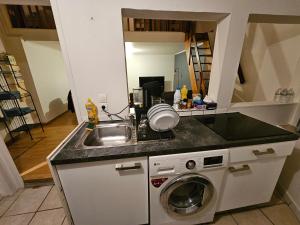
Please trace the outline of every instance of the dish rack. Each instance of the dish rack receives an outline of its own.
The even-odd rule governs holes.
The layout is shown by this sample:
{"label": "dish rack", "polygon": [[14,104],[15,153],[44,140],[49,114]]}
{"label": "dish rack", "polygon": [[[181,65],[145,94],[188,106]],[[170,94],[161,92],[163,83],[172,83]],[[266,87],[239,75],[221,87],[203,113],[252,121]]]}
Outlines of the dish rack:
{"label": "dish rack", "polygon": [[147,110],[136,110],[136,122],[135,120],[136,131],[137,141],[144,141],[163,140],[168,140],[176,138],[172,130],[161,132],[159,132],[152,130],[148,123],[148,130],[146,135],[141,135],[138,130],[138,126],[140,122],[141,114],[147,114]]}

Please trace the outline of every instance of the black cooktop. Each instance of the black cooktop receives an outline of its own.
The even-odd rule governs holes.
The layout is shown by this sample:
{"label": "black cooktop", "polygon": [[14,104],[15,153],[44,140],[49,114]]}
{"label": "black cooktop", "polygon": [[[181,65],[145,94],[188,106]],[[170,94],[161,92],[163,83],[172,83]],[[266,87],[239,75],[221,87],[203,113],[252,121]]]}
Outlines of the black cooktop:
{"label": "black cooktop", "polygon": [[289,132],[280,128],[239,113],[224,113],[222,114],[217,114],[204,116],[197,118],[200,122],[227,140],[233,141],[238,140],[258,138],[269,137],[273,136],[288,135]]}

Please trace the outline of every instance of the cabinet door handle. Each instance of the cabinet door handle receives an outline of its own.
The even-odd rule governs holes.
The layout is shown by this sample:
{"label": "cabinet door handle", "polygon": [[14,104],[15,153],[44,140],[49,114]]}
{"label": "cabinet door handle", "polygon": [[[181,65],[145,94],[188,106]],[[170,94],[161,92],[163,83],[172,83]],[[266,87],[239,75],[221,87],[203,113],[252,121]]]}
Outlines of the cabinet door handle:
{"label": "cabinet door handle", "polygon": [[267,155],[270,154],[274,154],[275,152],[275,150],[273,148],[269,148],[265,151],[253,150],[253,154],[257,156]]}
{"label": "cabinet door handle", "polygon": [[138,163],[135,163],[131,165],[117,164],[115,165],[115,169],[118,171],[135,170],[141,169],[142,168],[142,164],[140,162],[136,162]]}
{"label": "cabinet door handle", "polygon": [[228,169],[231,173],[240,172],[246,171],[250,170],[250,169],[249,165],[243,165],[242,167],[238,168],[233,167],[229,167]]}

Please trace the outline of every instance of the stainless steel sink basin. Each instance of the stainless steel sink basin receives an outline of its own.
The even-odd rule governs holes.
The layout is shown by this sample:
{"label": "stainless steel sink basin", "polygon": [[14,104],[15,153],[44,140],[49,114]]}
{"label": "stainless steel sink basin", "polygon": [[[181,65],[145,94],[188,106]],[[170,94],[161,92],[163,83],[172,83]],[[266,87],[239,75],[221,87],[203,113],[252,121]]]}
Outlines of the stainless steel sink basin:
{"label": "stainless steel sink basin", "polygon": [[77,143],[76,147],[79,149],[82,148],[84,149],[89,148],[102,147],[117,146],[131,144],[135,141],[132,137],[133,135],[133,130],[131,126],[127,123],[123,122],[125,123],[119,122],[121,123],[115,123],[101,124],[96,126],[92,131],[88,131],[86,130]]}

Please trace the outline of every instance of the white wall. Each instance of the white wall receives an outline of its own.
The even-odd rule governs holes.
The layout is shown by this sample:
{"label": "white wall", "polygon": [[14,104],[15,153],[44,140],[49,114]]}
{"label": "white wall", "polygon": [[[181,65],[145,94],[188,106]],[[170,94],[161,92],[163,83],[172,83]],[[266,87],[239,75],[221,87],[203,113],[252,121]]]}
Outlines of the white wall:
{"label": "white wall", "polygon": [[24,187],[24,184],[22,179],[15,165],[7,148],[2,138],[0,138],[0,196],[4,196],[11,195],[17,190]]}
{"label": "white wall", "polygon": [[175,54],[185,49],[184,48],[183,40],[180,44],[176,39],[174,43],[172,39],[169,39],[169,42],[125,42],[126,60],[127,75],[128,85],[128,92],[131,93],[133,88],[139,88],[139,76],[165,76],[165,91],[173,91],[174,73]]}
{"label": "white wall", "polygon": [[43,115],[41,115],[43,122],[48,122],[61,114],[67,110],[67,96],[70,89],[67,79],[65,66],[62,55],[59,43],[58,41],[23,41],[22,42],[33,79],[37,92],[38,97],[40,101],[42,107]]}
{"label": "white wall", "polygon": [[165,76],[165,91],[173,91],[174,71],[174,55],[151,55],[133,54],[133,55],[126,57],[127,70],[128,86],[128,91],[131,92],[133,88],[139,88],[139,76]]}
{"label": "white wall", "polygon": [[260,24],[250,23],[246,34],[244,46],[241,59],[241,63],[245,77],[246,83],[241,85],[237,81],[237,89],[235,90],[235,94],[245,101],[269,101],[273,100],[275,91],[279,88],[294,88],[296,95],[296,101],[300,99],[300,44],[300,25],[294,24],[289,25],[283,24]]}
{"label": "white wall", "polygon": [[[227,1],[217,0],[208,1],[202,0],[189,0],[185,1],[175,0],[156,1],[136,0],[97,1],[93,0],[86,1],[82,0],[75,1],[67,0],[63,1],[51,0],[55,20],[67,67],[72,90],[75,100],[75,106],[79,122],[87,118],[84,104],[88,97],[97,98],[97,93],[106,93],[110,110],[117,112],[128,103],[128,92],[126,82],[126,74],[121,9],[125,8],[129,9],[156,10],[174,12],[171,19],[186,19],[185,15],[179,14],[179,12],[193,12],[204,17],[210,12],[231,14],[218,24],[210,84],[209,95],[218,102],[220,108],[229,108],[231,100],[244,39],[244,35],[247,28],[249,13],[276,15],[300,15],[300,4],[298,0],[289,0],[285,1],[277,0],[243,0],[239,1],[231,0]],[[146,11],[145,16],[150,15],[152,11]],[[161,12],[160,17],[164,17],[167,13]]]}

